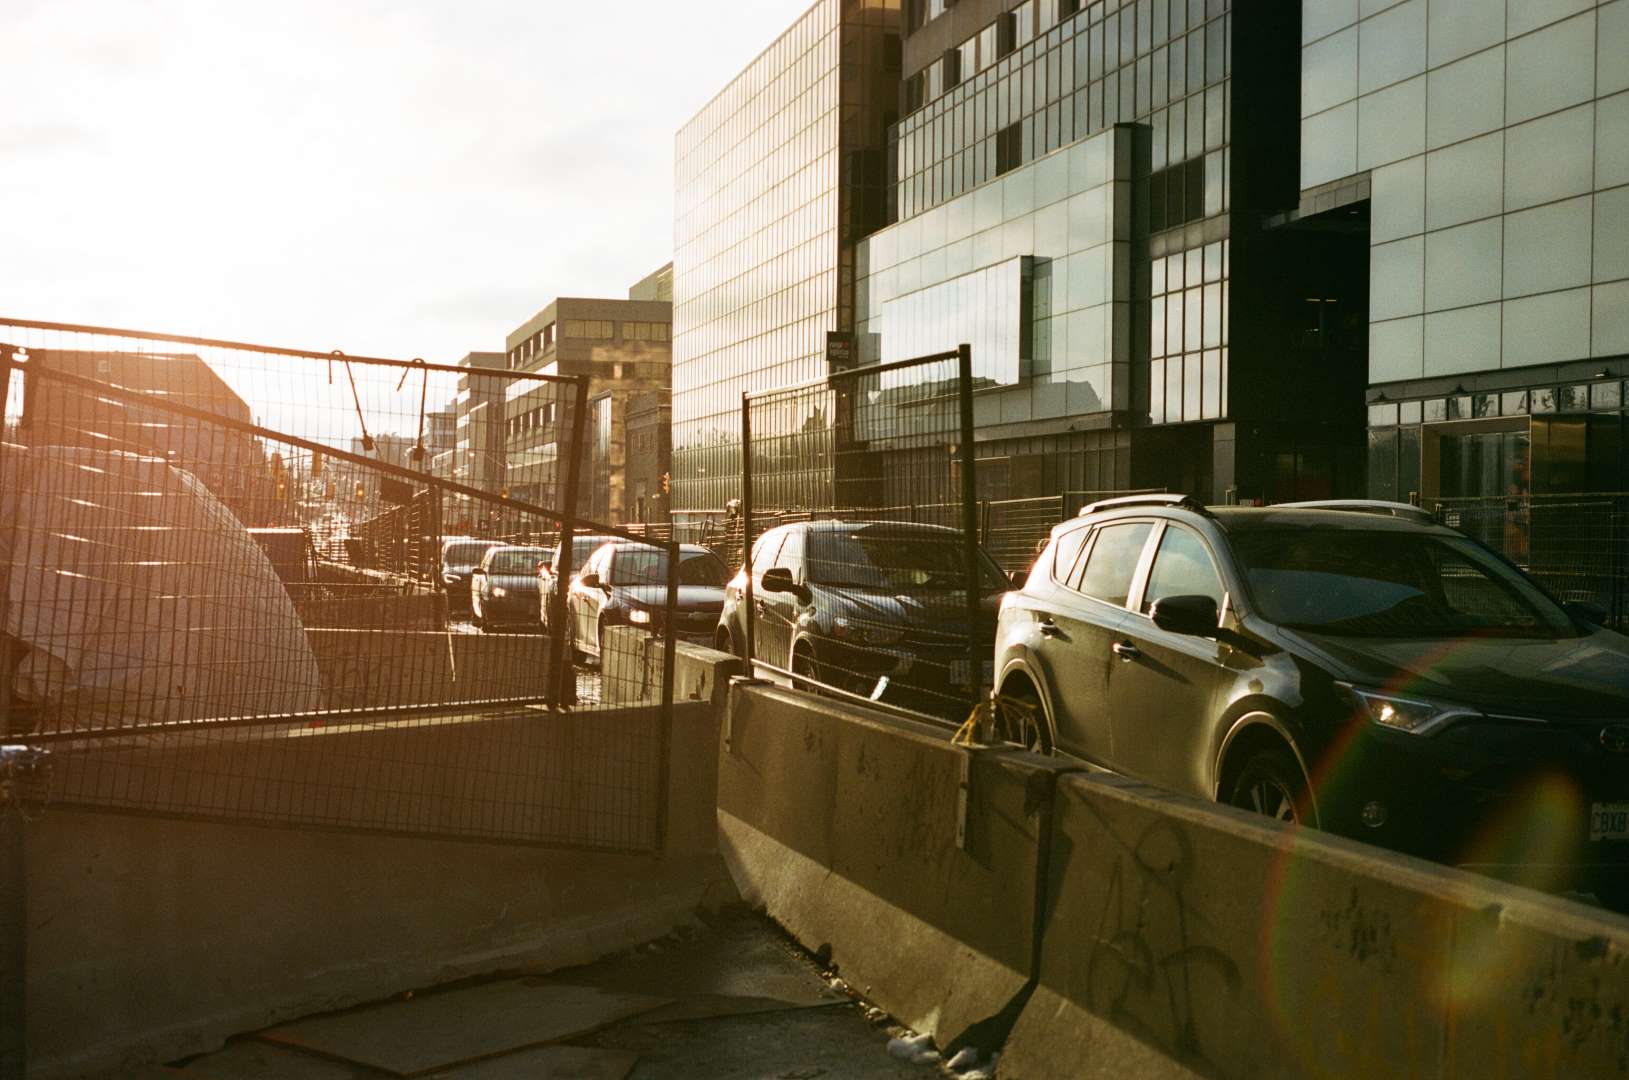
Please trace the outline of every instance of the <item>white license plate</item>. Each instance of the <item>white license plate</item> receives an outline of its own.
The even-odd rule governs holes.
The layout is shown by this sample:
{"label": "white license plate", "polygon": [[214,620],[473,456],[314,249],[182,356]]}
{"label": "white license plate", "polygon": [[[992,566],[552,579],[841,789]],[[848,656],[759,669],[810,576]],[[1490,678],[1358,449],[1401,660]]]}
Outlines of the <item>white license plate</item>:
{"label": "white license plate", "polygon": [[[950,677],[953,685],[967,687],[970,683],[969,674],[971,670],[969,660],[952,660],[950,667]],[[982,685],[986,686],[990,685],[993,679],[993,660],[982,661]]]}
{"label": "white license plate", "polygon": [[1609,803],[1592,803],[1590,818],[1590,832],[1589,839],[1593,841],[1604,840],[1629,841],[1629,802]]}

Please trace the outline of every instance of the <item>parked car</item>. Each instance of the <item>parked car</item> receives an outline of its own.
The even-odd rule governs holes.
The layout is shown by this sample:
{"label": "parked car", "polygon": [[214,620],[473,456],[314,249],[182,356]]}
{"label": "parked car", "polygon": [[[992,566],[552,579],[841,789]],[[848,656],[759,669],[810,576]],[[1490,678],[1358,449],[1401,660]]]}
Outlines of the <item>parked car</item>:
{"label": "parked car", "polygon": [[[573,581],[566,601],[573,628],[573,646],[577,652],[601,659],[604,655],[606,627],[628,625],[663,633],[667,594],[667,550],[634,541],[617,541],[601,545],[589,558],[582,573]],[[710,550],[697,545],[680,545],[674,634],[678,639],[708,642],[723,605],[727,568]]]}
{"label": "parked car", "polygon": [[[965,550],[960,531],[932,525],[886,522],[823,521],[790,524],[770,529],[755,542],[752,555],[754,605],[754,658],[800,681],[823,684],[846,692],[961,720],[970,706],[975,673],[988,685],[988,673],[970,671],[969,634],[992,643],[999,595],[1011,586],[994,560],[980,549],[982,615],[977,626],[969,626],[965,585]],[[746,657],[745,567],[730,581],[714,645]]]}
{"label": "parked car", "polygon": [[1335,509],[1205,507],[1179,496],[1141,496],[1098,503],[1057,528],[1024,587],[1003,601],[995,647],[1000,693],[1032,707],[1005,711],[1009,734],[1041,751],[1055,751],[1159,786],[1418,854],[1551,886],[1588,888],[1620,906],[1629,898],[1629,639],[1600,627],[1600,611],[1557,602],[1521,571],[1461,533],[1406,516]]}
{"label": "parked car", "polygon": [[471,604],[473,622],[483,630],[518,624],[533,626],[539,600],[537,566],[546,556],[545,548],[530,546],[497,545],[487,551],[480,564],[472,571]]}
{"label": "parked car", "polygon": [[[556,541],[538,570],[540,601],[538,614],[545,632],[550,628],[550,599],[556,595],[558,577],[562,570],[561,545]],[[596,549],[604,544],[616,540],[612,536],[593,534],[573,534],[569,559],[562,568],[568,581],[575,577]]]}
{"label": "parked car", "polygon": [[462,610],[469,608],[471,601],[471,582],[474,569],[479,566],[487,552],[500,545],[500,541],[461,537],[449,537],[442,542],[439,566],[442,584],[446,592],[449,609]]}

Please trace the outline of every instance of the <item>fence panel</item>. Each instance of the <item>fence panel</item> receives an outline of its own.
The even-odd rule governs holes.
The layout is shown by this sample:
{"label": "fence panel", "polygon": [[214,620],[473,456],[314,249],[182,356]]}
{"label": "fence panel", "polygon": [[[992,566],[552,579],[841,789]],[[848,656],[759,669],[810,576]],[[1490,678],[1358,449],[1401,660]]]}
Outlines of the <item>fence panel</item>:
{"label": "fence panel", "polygon": [[1523,568],[1560,600],[1593,604],[1606,611],[1609,624],[1618,630],[1629,629],[1629,493],[1585,493],[1438,500],[1434,507],[1440,521],[1469,535]]}
{"label": "fence panel", "polygon": [[[594,621],[566,618],[543,634],[545,563],[574,590],[574,561],[555,558],[559,532],[637,542],[558,507],[512,497],[504,463],[480,460],[498,440],[443,447],[448,412],[468,405],[469,372],[440,366],[0,320],[0,385],[6,389],[0,467],[0,716],[7,738],[51,748],[54,802],[206,818],[445,835],[623,851],[659,846],[669,704],[647,692],[673,634],[666,578],[646,585],[644,629],[603,646]],[[523,424],[506,425],[530,466],[525,493],[565,501],[581,450],[572,416],[583,396],[577,380],[483,371],[490,383],[478,421],[504,424],[495,402],[525,408]]]}
{"label": "fence panel", "polygon": [[798,686],[865,698],[943,720],[961,720],[989,688],[995,611],[1008,581],[978,543],[979,521],[973,461],[970,353],[965,347],[957,352],[840,373],[809,384],[751,395],[742,401],[746,444],[744,509],[731,537],[751,571],[739,579],[738,618],[725,620],[734,647],[752,657],[758,670],[777,674]]}

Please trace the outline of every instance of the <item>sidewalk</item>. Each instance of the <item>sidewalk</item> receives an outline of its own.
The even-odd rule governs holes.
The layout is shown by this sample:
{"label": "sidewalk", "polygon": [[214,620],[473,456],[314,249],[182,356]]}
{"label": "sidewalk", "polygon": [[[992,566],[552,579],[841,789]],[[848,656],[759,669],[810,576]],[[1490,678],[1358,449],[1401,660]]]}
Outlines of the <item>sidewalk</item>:
{"label": "sidewalk", "polygon": [[309,1017],[240,1037],[218,1052],[151,1071],[147,1076],[172,1080],[371,1080],[404,1076],[462,1080],[779,1080],[929,1078],[940,1074],[932,1065],[913,1065],[888,1055],[889,1029],[867,1020],[862,1007],[828,985],[811,960],[763,917],[740,911],[596,964],[552,973],[462,983],[336,1013]]}

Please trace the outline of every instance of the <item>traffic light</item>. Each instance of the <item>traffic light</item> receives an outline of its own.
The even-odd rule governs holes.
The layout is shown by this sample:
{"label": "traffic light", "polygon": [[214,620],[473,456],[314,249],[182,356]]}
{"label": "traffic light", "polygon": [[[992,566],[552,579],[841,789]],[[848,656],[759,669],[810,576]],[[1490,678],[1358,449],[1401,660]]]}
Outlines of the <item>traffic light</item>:
{"label": "traffic light", "polygon": [[661,489],[664,494],[669,494],[671,490],[671,477],[669,472],[664,472],[661,481]]}

